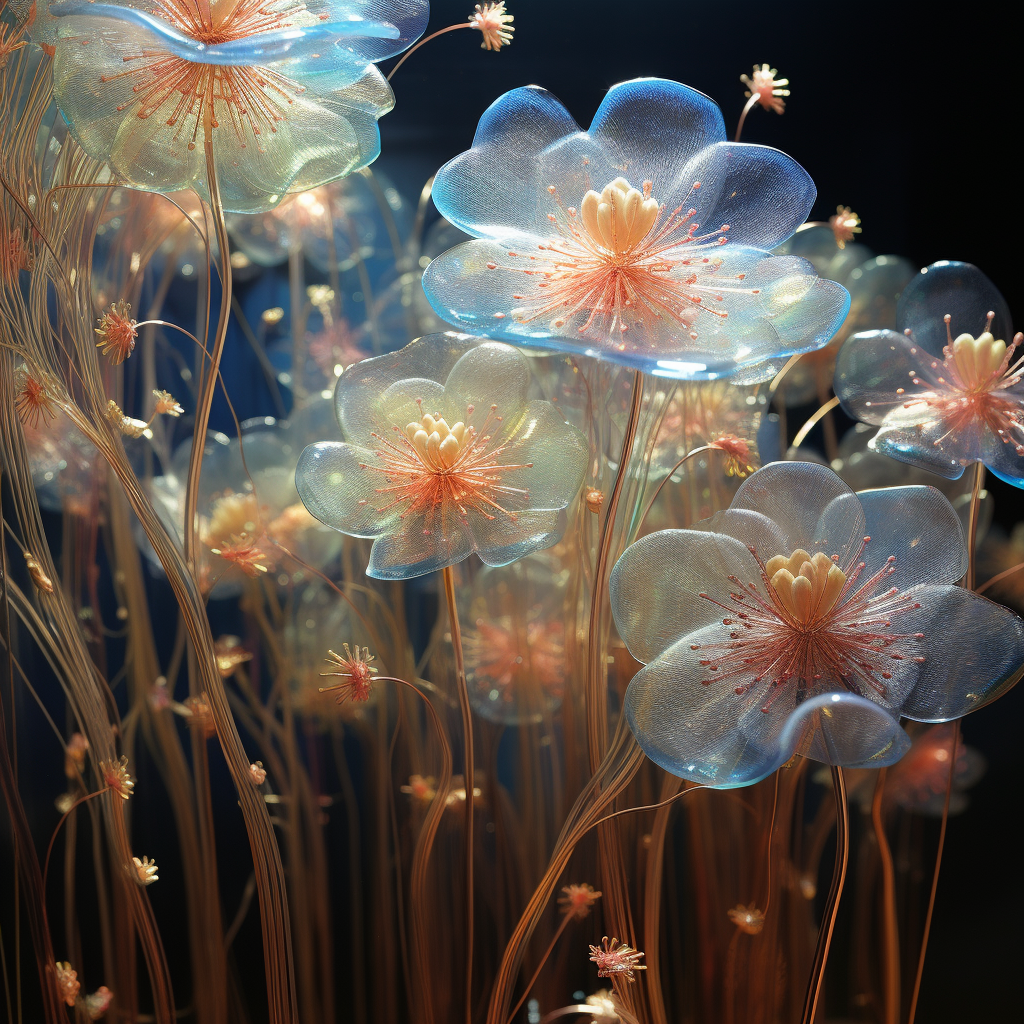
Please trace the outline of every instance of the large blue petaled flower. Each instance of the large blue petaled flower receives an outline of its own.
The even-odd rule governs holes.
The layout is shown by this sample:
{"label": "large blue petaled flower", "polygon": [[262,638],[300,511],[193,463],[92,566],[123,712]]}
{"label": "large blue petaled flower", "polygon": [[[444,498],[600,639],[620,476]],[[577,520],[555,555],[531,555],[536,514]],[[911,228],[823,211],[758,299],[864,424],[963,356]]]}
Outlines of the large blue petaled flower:
{"label": "large blue petaled flower", "polygon": [[886,330],[857,334],[844,344],[837,361],[834,389],[848,415],[880,427],[871,445],[878,451],[951,479],[959,478],[968,464],[981,462],[1002,479],[1024,489],[1024,355],[1019,351],[1024,335],[1012,335],[1008,305],[986,275],[970,264],[946,261],[926,267],[903,292],[897,311],[899,333]]}
{"label": "large blue petaled flower", "polygon": [[422,32],[428,17],[428,0],[199,0],[135,0],[131,3],[62,0],[34,30],[41,42],[54,42],[54,96],[74,136],[89,156],[107,162],[119,179],[135,187],[164,192],[192,187],[209,198],[207,150],[212,152],[222,203],[226,211],[247,212],[269,208],[286,193],[304,191],[342,176],[374,160],[380,148],[377,119],[393,107],[393,93],[373,63],[406,49]]}
{"label": "large blue petaled flower", "polygon": [[454,334],[436,334],[416,341],[397,352],[353,364],[340,376],[335,393],[336,412],[345,442],[320,442],[304,449],[295,473],[298,492],[309,511],[323,523],[352,536],[375,538],[366,574],[378,579],[406,579],[457,563],[475,551],[490,566],[506,565],[528,553],[556,544],[565,529],[565,510],[581,488],[588,457],[586,440],[549,402],[529,399],[531,377],[527,358],[510,346]]}
{"label": "large blue petaled flower", "polygon": [[962,529],[951,504],[932,487],[903,487],[854,493],[829,468],[809,463],[773,463],[747,478],[728,509],[692,529],[650,534],[627,549],[611,573],[612,608],[617,627],[631,654],[644,665],[627,690],[625,710],[630,726],[648,757],[678,776],[722,788],[751,784],[767,776],[795,754],[850,767],[878,767],[896,762],[911,745],[898,717],[930,722],[953,720],[997,698],[1024,665],[1024,622],[1007,609],[954,584],[965,574],[967,559]]}
{"label": "large blue petaled flower", "polygon": [[758,366],[758,379],[769,379],[789,355],[825,345],[842,322],[850,301],[843,287],[818,278],[806,260],[768,254],[804,221],[816,194],[809,176],[791,157],[769,147],[727,142],[721,112],[709,98],[686,86],[658,79],[642,79],[614,86],[603,100],[588,131],[583,132],[556,98],[537,86],[513,90],[500,98],[483,114],[471,149],[450,161],[437,174],[431,195],[446,219],[476,237],[436,259],[427,269],[423,285],[438,315],[463,329],[525,344],[594,354],[672,378],[709,379]]}

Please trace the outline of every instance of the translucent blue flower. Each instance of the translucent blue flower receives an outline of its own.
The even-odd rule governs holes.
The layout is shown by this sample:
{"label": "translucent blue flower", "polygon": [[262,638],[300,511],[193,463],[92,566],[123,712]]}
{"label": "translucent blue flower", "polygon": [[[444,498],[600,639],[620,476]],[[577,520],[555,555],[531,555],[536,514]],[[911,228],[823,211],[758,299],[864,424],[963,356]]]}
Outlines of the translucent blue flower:
{"label": "translucent blue flower", "polygon": [[345,175],[371,162],[379,152],[378,118],[394,106],[391,90],[373,63],[406,49],[421,33],[428,17],[428,0],[222,0],[208,6],[179,0],[137,0],[133,4],[62,0],[33,29],[39,41],[55,45],[53,71],[54,95],[74,136],[89,156],[107,162],[118,178],[135,187],[162,192],[192,187],[209,198],[207,148],[212,152],[223,206],[227,211],[244,212],[270,208],[286,193],[303,191]]}
{"label": "translucent blue flower", "polygon": [[948,478],[957,480],[969,464],[981,462],[1004,481],[1024,488],[1024,357],[1020,350],[1023,334],[1012,335],[1008,306],[994,285],[974,265],[943,261],[924,269],[902,293],[897,312],[897,332],[885,330],[857,334],[844,344],[837,361],[834,389],[848,415],[881,427],[871,443],[875,450]]}
{"label": "translucent blue flower", "polygon": [[353,536],[375,538],[366,574],[378,579],[406,579],[457,563],[475,551],[487,565],[500,566],[558,542],[565,528],[565,508],[578,496],[589,453],[585,438],[549,402],[528,399],[531,377],[527,358],[510,346],[453,334],[437,334],[415,341],[398,352],[362,361],[348,368],[338,380],[334,404],[345,442],[321,442],[305,448],[296,470],[296,486],[306,507],[320,522]]}
{"label": "translucent blue flower", "polygon": [[463,329],[526,344],[596,355],[665,376],[686,379],[710,379],[759,365],[758,379],[769,379],[789,355],[823,346],[842,322],[850,300],[843,287],[819,279],[806,260],[768,254],[804,221],[816,194],[809,176],[791,157],[768,147],[727,142],[721,112],[709,98],[683,85],[657,79],[641,79],[614,86],[603,100],[588,131],[583,133],[554,95],[535,87],[515,89],[500,98],[483,114],[472,146],[437,173],[432,192],[435,205],[451,223],[476,237],[434,260],[423,277],[427,295],[440,316]]}
{"label": "translucent blue flower", "polygon": [[678,776],[722,788],[751,784],[772,773],[795,753],[848,767],[878,767],[896,762],[911,745],[899,717],[934,723],[955,719],[995,699],[1024,665],[1024,622],[1008,610],[955,584],[966,572],[967,558],[961,525],[949,502],[931,487],[903,487],[854,493],[829,468],[809,463],[773,463],[747,478],[729,508],[691,530],[655,532],[628,548],[611,574],[611,599],[616,625],[631,654],[645,665],[626,690],[625,713],[638,742],[651,759]]}

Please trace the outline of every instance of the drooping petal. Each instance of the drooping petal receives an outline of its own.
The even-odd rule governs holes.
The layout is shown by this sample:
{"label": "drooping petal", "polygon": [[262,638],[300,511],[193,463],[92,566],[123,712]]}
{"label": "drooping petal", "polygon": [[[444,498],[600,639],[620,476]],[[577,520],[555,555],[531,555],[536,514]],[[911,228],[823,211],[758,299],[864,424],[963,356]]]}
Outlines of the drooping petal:
{"label": "drooping petal", "polygon": [[947,339],[944,315],[951,315],[950,329],[954,338],[965,332],[977,337],[985,329],[987,314],[992,312],[996,314],[990,329],[996,338],[1009,343],[1011,336],[1011,320],[1008,306],[999,291],[979,269],[971,264],[954,261],[941,261],[924,268],[904,289],[897,308],[897,326],[899,331],[910,330],[915,341],[931,354],[940,358]]}
{"label": "drooping petal", "polygon": [[724,613],[715,601],[728,602],[730,590],[736,587],[728,578],[733,575],[745,582],[760,582],[760,567],[744,543],[723,534],[683,530],[670,530],[648,535],[630,546],[618,560],[611,573],[609,585],[612,612],[619,633],[633,657],[644,663],[650,663],[682,637],[721,619]]}
{"label": "drooping petal", "polygon": [[912,590],[917,607],[899,618],[901,631],[923,633],[925,660],[920,666],[914,688],[903,701],[898,711],[906,717],[921,721],[940,722],[958,718],[992,701],[1002,694],[1024,666],[1024,621],[1008,609],[961,587],[925,586]]}
{"label": "drooping petal", "polygon": [[786,239],[806,220],[816,196],[816,189],[809,175],[793,158],[773,148],[742,143],[720,142],[697,153],[684,170],[681,178],[688,183],[699,181],[701,185],[693,203],[701,226],[705,231],[717,231],[727,224],[729,229],[723,232],[734,244],[772,250]]}
{"label": "drooping petal", "polygon": [[911,739],[900,726],[898,718],[877,703],[854,694],[837,692],[816,695],[797,706],[789,717],[778,739],[780,750],[796,752],[815,760],[848,768],[880,768],[895,764],[910,749]]}
{"label": "drooping petal", "polygon": [[888,576],[889,585],[903,590],[919,584],[955,584],[967,572],[967,551],[959,517],[947,498],[934,488],[923,486],[905,486],[857,492],[866,520],[866,535],[871,538],[862,555],[865,564],[864,579],[882,568],[890,556],[894,556],[893,573]]}
{"label": "drooping petal", "polygon": [[319,442],[304,449],[298,461],[295,482],[301,500],[311,514],[326,525],[352,536],[376,537],[389,527],[397,517],[397,510],[379,511],[387,503],[376,489],[386,485],[384,477],[368,471],[364,466],[373,460],[372,453],[363,448],[340,442]]}
{"label": "drooping petal", "polygon": [[544,149],[562,137],[579,131],[579,127],[555,96],[541,88],[530,86],[506,92],[486,110],[479,123],[472,148],[451,160],[436,173],[431,193],[434,203],[443,216],[454,225],[474,235],[500,237],[534,227],[539,196],[535,167],[536,156]]}

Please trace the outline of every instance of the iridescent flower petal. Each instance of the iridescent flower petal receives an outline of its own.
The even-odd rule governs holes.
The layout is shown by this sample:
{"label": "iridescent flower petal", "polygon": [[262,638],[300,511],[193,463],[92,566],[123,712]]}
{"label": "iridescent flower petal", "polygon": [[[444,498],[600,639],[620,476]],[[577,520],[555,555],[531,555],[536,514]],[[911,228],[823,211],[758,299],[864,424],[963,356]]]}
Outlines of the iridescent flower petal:
{"label": "iridescent flower petal", "polygon": [[339,442],[319,442],[305,448],[300,456],[296,471],[296,484],[300,498],[310,513],[326,525],[336,528],[343,523],[348,534],[360,537],[377,537],[397,518],[397,510],[383,515],[378,510],[375,481],[367,476],[362,467],[372,459],[372,453],[367,449]]}

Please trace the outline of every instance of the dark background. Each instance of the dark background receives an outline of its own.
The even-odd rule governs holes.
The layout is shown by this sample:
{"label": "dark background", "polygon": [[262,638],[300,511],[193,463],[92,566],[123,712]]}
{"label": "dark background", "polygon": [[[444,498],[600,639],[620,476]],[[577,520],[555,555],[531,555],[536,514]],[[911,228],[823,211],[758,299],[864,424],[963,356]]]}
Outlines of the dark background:
{"label": "dark background", "polygon": [[[1017,36],[994,5],[969,4],[951,8],[916,3],[693,3],[680,0],[509,0],[517,31],[513,44],[497,53],[480,50],[477,32],[450,32],[412,55],[395,77],[396,109],[381,120],[382,154],[379,163],[409,199],[441,163],[469,146],[480,113],[504,90],[539,83],[556,94],[585,128],[609,86],[637,76],[658,76],[681,81],[706,93],[720,104],[731,133],[745,101],[739,76],[766,60],[791,82],[792,93],[783,117],[756,108],[747,119],[743,140],[776,146],[802,162],[818,186],[812,218],[826,220],[840,203],[851,206],[863,219],[861,241],[878,253],[900,253],[922,266],[943,258],[976,263],[1000,288],[1021,325],[1022,211],[1018,157],[1020,70]],[[988,774],[974,790],[969,810],[950,821],[918,1021],[999,1024],[1020,1019],[1015,847],[1009,841],[1020,807],[1018,747],[1024,699],[1019,689],[964,721],[963,736],[989,760]],[[465,19],[473,5],[465,0],[434,0],[429,32]],[[1008,525],[1024,516],[1023,492],[994,483],[998,519]]]}

